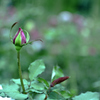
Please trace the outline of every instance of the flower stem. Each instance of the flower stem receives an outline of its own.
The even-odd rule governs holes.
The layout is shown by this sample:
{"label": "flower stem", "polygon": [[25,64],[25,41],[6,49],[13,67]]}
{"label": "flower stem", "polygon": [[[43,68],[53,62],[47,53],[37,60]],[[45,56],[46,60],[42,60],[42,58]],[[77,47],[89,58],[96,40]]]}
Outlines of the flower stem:
{"label": "flower stem", "polygon": [[25,90],[22,77],[22,74],[20,62],[20,51],[18,51],[17,54],[18,65],[19,75],[21,84],[23,91],[24,95],[25,94]]}

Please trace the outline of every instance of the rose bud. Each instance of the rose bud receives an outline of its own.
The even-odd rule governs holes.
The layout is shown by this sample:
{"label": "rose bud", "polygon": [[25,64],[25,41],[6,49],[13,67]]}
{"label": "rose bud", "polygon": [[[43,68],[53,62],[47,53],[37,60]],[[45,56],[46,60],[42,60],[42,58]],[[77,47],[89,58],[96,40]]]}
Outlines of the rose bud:
{"label": "rose bud", "polygon": [[60,83],[68,79],[70,77],[68,76],[64,76],[66,77],[61,77],[53,81],[50,85],[50,87],[54,87],[55,85]]}
{"label": "rose bud", "polygon": [[20,50],[21,46],[26,43],[26,38],[24,33],[22,29],[20,27],[17,33],[16,33],[13,39],[13,44],[15,44],[17,50]]}
{"label": "rose bud", "polygon": [[13,39],[13,44],[20,46],[25,43],[26,43],[26,38],[22,29],[20,27],[17,33],[16,33]]}

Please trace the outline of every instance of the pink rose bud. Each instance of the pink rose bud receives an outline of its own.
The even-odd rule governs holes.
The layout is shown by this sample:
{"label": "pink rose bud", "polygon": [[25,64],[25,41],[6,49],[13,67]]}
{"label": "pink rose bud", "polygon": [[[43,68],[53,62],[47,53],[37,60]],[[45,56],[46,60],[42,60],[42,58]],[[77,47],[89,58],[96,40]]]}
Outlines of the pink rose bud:
{"label": "pink rose bud", "polygon": [[70,77],[68,76],[64,76],[66,77],[61,77],[53,81],[50,85],[50,87],[54,87],[55,85],[60,83],[68,79]]}
{"label": "pink rose bud", "polygon": [[26,43],[26,38],[24,33],[22,29],[20,27],[17,33],[16,33],[13,39],[13,44],[15,44],[15,46],[22,46],[22,44]]}

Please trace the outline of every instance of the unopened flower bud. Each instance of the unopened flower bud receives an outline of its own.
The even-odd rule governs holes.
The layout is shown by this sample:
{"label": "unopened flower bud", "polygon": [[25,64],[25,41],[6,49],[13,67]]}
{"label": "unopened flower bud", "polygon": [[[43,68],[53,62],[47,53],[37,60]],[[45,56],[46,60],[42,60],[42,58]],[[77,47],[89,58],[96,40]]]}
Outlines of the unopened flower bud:
{"label": "unopened flower bud", "polygon": [[54,87],[55,85],[60,83],[68,79],[70,77],[68,76],[64,76],[66,77],[61,77],[53,81],[50,85],[50,87]]}
{"label": "unopened flower bud", "polygon": [[16,47],[16,50],[20,51],[19,50],[21,49],[22,45],[26,43],[26,38],[24,33],[22,29],[20,27],[17,33],[16,33],[13,39],[13,43]]}

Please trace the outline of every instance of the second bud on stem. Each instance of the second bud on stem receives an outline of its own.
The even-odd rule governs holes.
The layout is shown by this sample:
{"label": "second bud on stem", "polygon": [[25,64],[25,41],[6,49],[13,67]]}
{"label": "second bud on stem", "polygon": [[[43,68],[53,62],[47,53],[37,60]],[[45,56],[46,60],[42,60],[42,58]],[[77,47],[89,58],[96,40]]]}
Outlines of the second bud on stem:
{"label": "second bud on stem", "polygon": [[53,81],[50,85],[50,87],[54,87],[55,85],[60,83],[68,79],[70,77],[68,76],[64,76],[66,77],[61,77]]}

